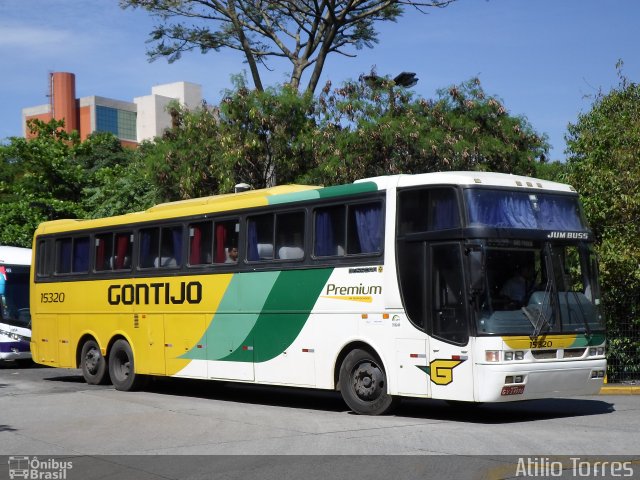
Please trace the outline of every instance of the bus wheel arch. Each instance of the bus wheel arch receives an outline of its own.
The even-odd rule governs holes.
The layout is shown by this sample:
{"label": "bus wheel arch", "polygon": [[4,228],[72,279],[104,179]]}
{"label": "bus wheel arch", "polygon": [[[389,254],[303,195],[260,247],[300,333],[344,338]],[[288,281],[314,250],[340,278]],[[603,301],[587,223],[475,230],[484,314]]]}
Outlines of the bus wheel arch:
{"label": "bus wheel arch", "polygon": [[334,379],[336,383],[336,388],[340,391],[343,398],[352,411],[360,414],[377,415],[388,413],[397,405],[399,398],[389,394],[388,389],[386,369],[379,355],[371,346],[363,342],[354,342],[345,346],[338,356],[334,371]]}
{"label": "bus wheel arch", "polygon": [[111,380],[115,388],[122,391],[133,391],[142,388],[146,382],[146,377],[140,374],[135,372],[135,360],[133,350],[128,339],[121,335],[117,335],[111,339],[108,350],[108,369]]}
{"label": "bus wheel arch", "polygon": [[89,334],[85,334],[78,343],[76,354],[76,364],[82,371],[83,376],[86,382],[91,385],[102,385],[110,383],[110,379],[106,357],[102,355],[99,344],[95,338]]}

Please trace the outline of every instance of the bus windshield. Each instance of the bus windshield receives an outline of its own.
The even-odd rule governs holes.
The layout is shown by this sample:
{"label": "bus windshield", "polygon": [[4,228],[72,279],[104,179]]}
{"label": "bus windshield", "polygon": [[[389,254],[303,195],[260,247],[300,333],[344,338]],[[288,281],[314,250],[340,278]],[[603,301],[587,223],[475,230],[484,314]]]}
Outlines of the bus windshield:
{"label": "bus windshield", "polygon": [[31,322],[29,307],[29,266],[2,265],[0,269],[0,288],[0,322],[7,324],[22,327],[29,327]]}
{"label": "bus windshield", "polygon": [[587,231],[581,211],[577,196],[536,192],[527,192],[507,190],[481,189],[465,189],[465,197],[470,227],[484,226],[502,228],[578,231]]}
{"label": "bus windshield", "polygon": [[488,246],[485,250],[485,284],[475,301],[478,334],[523,335],[536,336],[549,333],[588,333],[604,330],[604,322],[600,307],[600,297],[595,256],[589,244],[583,242],[576,244],[556,244],[549,242],[529,242],[516,241],[498,246]]}

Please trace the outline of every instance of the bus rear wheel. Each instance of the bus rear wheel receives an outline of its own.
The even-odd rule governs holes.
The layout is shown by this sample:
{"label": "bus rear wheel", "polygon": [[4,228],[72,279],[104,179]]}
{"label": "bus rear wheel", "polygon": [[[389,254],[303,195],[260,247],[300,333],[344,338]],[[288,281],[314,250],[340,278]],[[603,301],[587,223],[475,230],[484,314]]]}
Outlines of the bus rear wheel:
{"label": "bus rear wheel", "polygon": [[145,379],[142,375],[135,373],[135,368],[133,352],[128,342],[123,339],[119,339],[113,345],[109,354],[109,373],[113,384],[116,389],[122,391],[132,391],[142,387]]}
{"label": "bus rear wheel", "polygon": [[398,399],[387,393],[387,383],[386,374],[381,362],[373,355],[364,349],[354,349],[343,360],[340,370],[339,381],[342,398],[355,413],[369,415],[379,415],[388,413],[398,404]]}
{"label": "bus rear wheel", "polygon": [[101,354],[99,346],[95,340],[88,340],[83,345],[81,352],[80,362],[83,376],[86,382],[91,385],[97,385],[109,383],[109,378],[106,361],[103,355]]}

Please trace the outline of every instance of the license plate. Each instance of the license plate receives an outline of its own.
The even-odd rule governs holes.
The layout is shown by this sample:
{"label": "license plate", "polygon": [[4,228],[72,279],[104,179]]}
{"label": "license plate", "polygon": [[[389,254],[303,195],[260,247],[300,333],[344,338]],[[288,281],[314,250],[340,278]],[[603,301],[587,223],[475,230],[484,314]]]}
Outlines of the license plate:
{"label": "license plate", "polygon": [[501,394],[502,396],[523,394],[525,389],[525,385],[516,385],[512,386],[506,386],[502,388]]}

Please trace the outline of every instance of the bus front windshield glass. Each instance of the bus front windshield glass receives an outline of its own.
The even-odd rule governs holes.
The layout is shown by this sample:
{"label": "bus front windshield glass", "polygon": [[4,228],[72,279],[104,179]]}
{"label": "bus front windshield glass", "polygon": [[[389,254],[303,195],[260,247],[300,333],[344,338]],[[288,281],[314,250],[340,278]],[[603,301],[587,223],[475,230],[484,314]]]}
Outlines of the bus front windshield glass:
{"label": "bus front windshield glass", "polygon": [[547,193],[473,188],[465,190],[466,204],[470,227],[476,227],[481,226],[499,228],[554,230],[571,231],[587,231],[577,196]]}
{"label": "bus front windshield glass", "polygon": [[598,286],[595,256],[589,244],[555,244],[548,242],[527,242],[528,246],[514,246],[489,247],[485,249],[485,284],[481,293],[476,298],[478,334],[521,335],[535,336],[551,333],[588,333],[604,330],[604,323],[600,308],[600,295]]}
{"label": "bus front windshield glass", "polygon": [[0,294],[0,322],[14,326],[25,327],[29,327],[31,322],[29,306],[29,266],[4,266],[0,269],[0,273],[3,277],[4,283],[3,287],[4,292]]}

